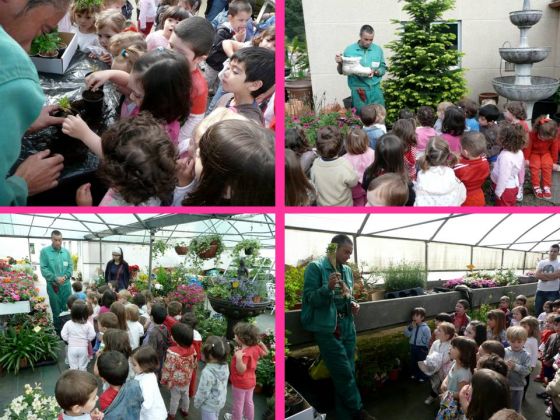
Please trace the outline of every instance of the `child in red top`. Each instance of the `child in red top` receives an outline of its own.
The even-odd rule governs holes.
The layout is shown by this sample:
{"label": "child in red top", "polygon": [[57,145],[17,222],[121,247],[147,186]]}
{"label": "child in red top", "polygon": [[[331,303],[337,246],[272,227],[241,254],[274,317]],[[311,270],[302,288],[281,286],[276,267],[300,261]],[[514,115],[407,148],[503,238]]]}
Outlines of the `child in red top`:
{"label": "child in red top", "polygon": [[[525,164],[530,166],[531,182],[533,186],[534,193],[537,198],[551,199],[552,170],[553,166],[558,160],[559,143],[558,136],[558,128],[557,123],[546,116],[540,116],[537,120],[532,130],[529,134],[529,143],[524,150]],[[542,191],[541,188],[541,180],[539,176],[540,171],[542,178]]]}
{"label": "child in red top", "polygon": [[484,135],[479,132],[472,131],[464,134],[461,138],[461,155],[459,163],[454,166],[453,169],[457,178],[462,181],[466,188],[467,192],[467,196],[462,206],[485,206],[485,198],[482,186],[490,173],[489,165],[485,155],[486,149],[486,139]]}
{"label": "child in red top", "polygon": [[527,115],[523,102],[517,101],[513,101],[507,103],[505,107],[504,119],[515,124],[520,124],[523,128],[526,133],[529,134],[529,129],[528,125],[526,121]]}
{"label": "child in red top", "polygon": [[511,322],[512,316],[510,309],[509,310],[510,304],[510,298],[506,295],[505,295],[500,298],[499,303],[498,309],[502,310],[504,312],[506,319],[506,328],[510,326]]}
{"label": "child in red top", "polygon": [[[540,340],[539,353],[539,358],[542,362],[542,355],[546,344],[550,337],[554,332],[554,320],[557,314],[553,312],[548,314],[546,318],[545,325],[541,332]],[[541,367],[540,373],[534,380],[538,382],[544,382],[544,369]]]}
{"label": "child in red top", "polygon": [[242,420],[243,416],[247,420],[254,420],[253,391],[256,385],[256,369],[259,358],[269,353],[263,342],[259,342],[259,332],[256,326],[248,323],[239,323],[234,327],[235,341],[241,347],[235,352],[231,362],[230,371],[230,377],[232,385],[233,399],[232,420]]}
{"label": "child in red top", "polygon": [[[182,316],[181,321],[183,323],[190,326],[193,330],[193,341],[192,345],[197,353],[197,361],[201,361],[202,351],[201,352],[202,344],[202,337],[198,331],[195,328],[198,322],[194,312],[187,312]],[[194,397],[196,393],[196,368],[193,372],[191,381],[189,389],[189,397]]]}
{"label": "child in red top", "polygon": [[189,387],[191,380],[193,371],[197,369],[197,353],[192,345],[193,341],[193,331],[191,327],[185,324],[179,322],[174,324],[171,329],[172,335],[177,344],[168,349],[162,372],[161,383],[169,388],[171,396],[169,406],[169,412],[168,419],[174,420],[180,402],[181,406],[180,411],[183,417],[187,419],[189,407]]}
{"label": "child in red top", "polygon": [[415,124],[412,119],[398,119],[393,126],[392,133],[397,136],[403,141],[405,148],[404,160],[410,180],[416,180],[416,166],[417,144],[416,131]]}
{"label": "child in red top", "polygon": [[469,302],[463,299],[461,299],[456,302],[455,312],[452,316],[452,322],[458,335],[463,335],[466,328],[470,322],[470,317],[465,313],[469,308]]}

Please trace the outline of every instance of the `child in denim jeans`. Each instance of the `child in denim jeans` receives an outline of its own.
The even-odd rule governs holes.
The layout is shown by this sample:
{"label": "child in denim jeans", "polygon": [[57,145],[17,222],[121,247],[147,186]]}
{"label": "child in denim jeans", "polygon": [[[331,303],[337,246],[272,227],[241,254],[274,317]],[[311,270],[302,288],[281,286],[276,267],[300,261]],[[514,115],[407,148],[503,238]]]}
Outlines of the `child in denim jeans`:
{"label": "child in denim jeans", "polygon": [[411,378],[416,379],[420,382],[424,382],[426,379],[426,375],[418,368],[418,362],[425,360],[429,350],[428,346],[431,336],[431,332],[429,327],[424,321],[426,314],[425,309],[421,307],[413,308],[412,315],[412,323],[406,327],[404,331],[405,336],[409,337],[409,341],[411,348]]}

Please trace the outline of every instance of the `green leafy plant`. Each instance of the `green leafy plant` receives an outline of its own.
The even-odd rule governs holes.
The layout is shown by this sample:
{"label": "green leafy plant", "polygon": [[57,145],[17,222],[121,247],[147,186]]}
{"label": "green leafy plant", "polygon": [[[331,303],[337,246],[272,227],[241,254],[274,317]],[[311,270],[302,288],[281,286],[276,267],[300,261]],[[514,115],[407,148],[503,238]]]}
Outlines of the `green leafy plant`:
{"label": "green leafy plant", "polygon": [[505,270],[501,269],[497,270],[494,276],[494,280],[499,286],[514,285],[518,284],[518,277],[512,269]]}
{"label": "green leafy plant", "polygon": [[321,112],[317,114],[311,113],[306,115],[296,116],[291,116],[286,113],[285,120],[285,127],[290,128],[299,127],[303,128],[306,137],[310,146],[315,146],[317,138],[317,131],[321,128],[327,126],[338,126],[344,138],[351,127],[356,126],[360,127],[363,125],[360,119],[354,112],[354,110],[347,110],[342,114],[339,112]]}
{"label": "green leafy plant", "polygon": [[[72,107],[70,101],[70,99],[66,96],[62,96],[57,102],[57,103],[61,110],[68,113],[72,111]],[[77,254],[76,257],[76,262],[74,263],[74,255],[72,255],[73,262],[75,266],[76,267],[77,267]],[[77,268],[74,268],[76,272]]]}
{"label": "green leafy plant", "polygon": [[435,107],[442,101],[455,102],[464,96],[467,91],[464,70],[457,67],[463,54],[453,48],[454,34],[449,33],[449,26],[440,22],[444,13],[454,7],[456,0],[406,0],[403,9],[412,19],[404,23],[394,18],[391,22],[399,26],[397,33],[398,39],[387,44],[388,48],[394,52],[389,61],[389,78],[383,82],[383,90],[387,106],[387,122],[396,122],[398,113],[402,108],[416,109],[423,105]]}
{"label": "green leafy plant", "polygon": [[261,245],[260,241],[253,239],[244,239],[236,244],[232,251],[232,255],[239,256],[242,251],[251,250],[253,251],[249,255],[254,256],[254,257],[258,256]]}
{"label": "green leafy plant", "polygon": [[268,352],[270,353],[260,359],[259,359],[256,370],[256,382],[264,387],[273,387],[275,382],[275,373],[274,352]]}
{"label": "green leafy plant", "polygon": [[208,337],[213,335],[221,337],[226,335],[227,326],[227,322],[225,318],[221,316],[210,316],[210,312],[208,310],[208,314],[205,318],[197,317],[199,320],[196,330],[197,329],[201,335],[204,341]]}
{"label": "green leafy plant", "polygon": [[164,255],[166,251],[169,247],[165,241],[161,240],[156,240],[152,245],[152,251],[154,259],[156,260],[160,257]]}
{"label": "green leafy plant", "polygon": [[18,373],[21,365],[26,362],[33,368],[38,361],[57,358],[59,341],[52,328],[48,327],[44,328],[37,326],[34,328],[25,328],[9,327],[5,333],[0,336],[0,364],[9,372]]}
{"label": "green leafy plant", "polygon": [[302,295],[304,283],[304,275],[305,267],[300,267],[286,266],[285,275],[285,306],[286,310],[294,309],[297,304],[301,304],[302,300]]}
{"label": "green leafy plant", "polygon": [[209,258],[214,258],[214,263],[216,267],[219,264],[221,255],[224,250],[224,246],[221,235],[216,234],[212,234],[208,235],[205,235],[192,239],[189,245],[189,256],[194,270],[198,273],[203,269],[204,260],[208,258],[204,254],[211,251],[212,246],[216,245],[216,252],[215,256]]}
{"label": "green leafy plant", "polygon": [[208,288],[207,293],[209,295],[218,298],[222,299],[226,299],[230,297],[231,293],[229,288],[225,285],[221,284],[217,285],[215,285]]}
{"label": "green leafy plant", "polygon": [[285,43],[285,58],[286,68],[290,70],[288,78],[294,80],[309,78],[309,59],[306,44],[299,39],[298,36],[294,36],[291,41],[286,38]]}
{"label": "green leafy plant", "polygon": [[59,46],[63,41],[56,29],[55,31],[48,33],[43,34],[35,38],[32,42],[30,52],[31,50],[31,54],[47,54],[51,53],[56,52]]}
{"label": "green leafy plant", "polygon": [[420,264],[402,262],[396,265],[391,265],[388,269],[384,269],[385,287],[386,291],[396,291],[419,287],[426,288],[426,273],[423,266]]}
{"label": "green leafy plant", "polygon": [[75,1],[77,10],[79,10],[101,8],[103,4],[103,0],[77,0]]}

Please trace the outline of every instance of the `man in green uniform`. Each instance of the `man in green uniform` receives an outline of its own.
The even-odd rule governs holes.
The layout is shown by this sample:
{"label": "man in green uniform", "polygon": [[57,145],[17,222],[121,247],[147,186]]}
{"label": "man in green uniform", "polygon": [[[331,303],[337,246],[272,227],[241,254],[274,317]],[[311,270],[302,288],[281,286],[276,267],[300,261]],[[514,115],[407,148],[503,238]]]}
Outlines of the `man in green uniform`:
{"label": "man in green uniform", "polygon": [[342,68],[342,56],[347,57],[361,57],[360,64],[363,66],[371,69],[370,75],[366,77],[351,75],[348,76],[348,85],[351,91],[352,101],[353,106],[359,111],[364,105],[373,104],[379,104],[385,106],[384,97],[380,87],[382,76],[385,74],[386,68],[383,51],[379,45],[373,43],[374,37],[374,29],[369,25],[364,25],[360,30],[360,38],[358,42],[350,45],[344,51],[343,55],[337,54],[335,58],[338,73],[343,75]]}
{"label": "man in green uniform", "polygon": [[62,248],[62,235],[60,231],[54,230],[51,235],[52,245],[42,249],[40,255],[40,264],[41,272],[47,283],[47,291],[53,316],[54,327],[60,333],[61,327],[59,317],[60,312],[64,311],[66,307],[66,301],[72,292],[71,287],[71,278],[73,266],[70,253],[66,249]]}
{"label": "man in green uniform", "polygon": [[336,235],[331,242],[337,244],[336,257],[336,270],[326,256],[309,264],[304,273],[304,284],[301,319],[305,329],[314,333],[314,337],[319,347],[321,356],[329,370],[335,387],[336,399],[336,420],[372,418],[364,411],[356,381],[354,359],[356,344],[356,334],[353,317],[359,312],[359,304],[354,301],[352,297],[353,279],[350,267],[344,264],[350,257],[353,251],[353,243],[347,235]]}

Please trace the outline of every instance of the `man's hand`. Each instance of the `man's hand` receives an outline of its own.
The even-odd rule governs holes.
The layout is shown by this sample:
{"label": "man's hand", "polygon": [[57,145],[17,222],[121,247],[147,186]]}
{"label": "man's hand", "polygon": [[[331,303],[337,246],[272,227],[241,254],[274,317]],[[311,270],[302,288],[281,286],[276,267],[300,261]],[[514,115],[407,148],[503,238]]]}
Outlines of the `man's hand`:
{"label": "man's hand", "polygon": [[28,129],[28,132],[35,132],[52,125],[58,125],[63,123],[64,119],[63,117],[54,117],[49,114],[54,111],[59,109],[59,105],[50,105],[42,108],[42,109],[38,117],[32,124]]}
{"label": "man's hand", "polygon": [[352,315],[357,316],[360,309],[360,305],[356,302],[352,301],[351,304]]}
{"label": "man's hand", "polygon": [[329,277],[328,288],[333,291],[337,283],[339,283],[340,279],[340,274],[338,273],[331,273]]}
{"label": "man's hand", "polygon": [[64,158],[60,155],[55,155],[49,158],[50,152],[48,149],[37,153],[27,158],[16,170],[15,175],[24,179],[28,187],[28,195],[31,196],[50,189],[55,188],[58,184],[58,179],[63,168],[63,162]]}
{"label": "man's hand", "polygon": [[335,56],[335,62],[339,64],[342,64],[343,60],[342,59],[342,55],[338,53]]}
{"label": "man's hand", "polygon": [[57,277],[57,280],[60,285],[63,285],[64,284],[66,280],[64,276],[60,276],[62,277]]}

